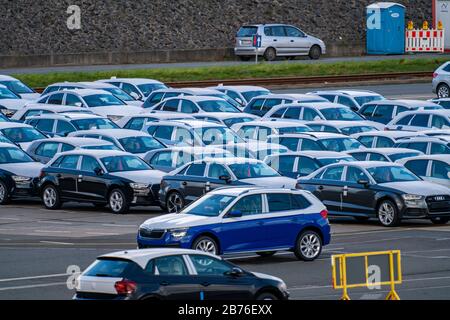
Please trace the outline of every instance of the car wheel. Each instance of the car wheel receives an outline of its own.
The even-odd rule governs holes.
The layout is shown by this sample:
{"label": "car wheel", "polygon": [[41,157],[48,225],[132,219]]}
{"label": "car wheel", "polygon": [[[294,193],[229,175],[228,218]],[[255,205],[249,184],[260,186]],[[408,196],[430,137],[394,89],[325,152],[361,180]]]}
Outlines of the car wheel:
{"label": "car wheel", "polygon": [[320,236],[315,232],[311,230],[308,230],[301,233],[296,242],[294,252],[297,258],[304,261],[312,261],[316,259],[320,254],[322,250],[322,241]]}
{"label": "car wheel", "polygon": [[126,197],[122,190],[118,189],[114,189],[110,192],[108,201],[110,209],[113,213],[118,214],[123,214],[127,212],[129,208],[129,205],[126,199]]}
{"label": "car wheel", "polygon": [[309,54],[310,59],[315,60],[319,59],[321,55],[321,48],[319,46],[315,45],[311,47]]}
{"label": "car wheel", "polygon": [[10,199],[8,189],[6,185],[3,181],[0,181],[0,205],[4,205],[9,203]]}
{"label": "car wheel", "polygon": [[256,298],[256,300],[279,300],[276,296],[272,294],[267,292],[268,293],[263,293],[259,294]]}
{"label": "car wheel", "polygon": [[218,245],[215,240],[207,236],[202,236],[197,239],[193,242],[192,249],[209,253],[217,255],[219,254]]}
{"label": "car wheel", "polygon": [[166,200],[166,208],[168,213],[179,213],[184,207],[184,199],[182,195],[178,192],[176,191],[172,191],[168,196]]}
{"label": "car wheel", "polygon": [[263,252],[256,252],[256,254],[262,257],[268,257],[272,256],[277,252],[275,251],[267,251]]}
{"label": "car wheel", "polygon": [[432,223],[439,225],[445,224],[449,222],[450,220],[450,218],[446,217],[437,217],[435,218],[431,218]]}
{"label": "car wheel", "polygon": [[274,48],[270,48],[266,49],[266,50],[264,54],[264,58],[268,61],[274,61],[277,57],[276,52]]}
{"label": "car wheel", "polygon": [[250,56],[238,56],[241,61],[248,61],[252,58]]}
{"label": "car wheel", "polygon": [[44,205],[47,209],[54,210],[61,208],[62,204],[61,200],[60,199],[59,191],[57,189],[54,185],[49,184],[44,187],[42,191],[42,200]]}
{"label": "car wheel", "polygon": [[450,87],[446,84],[440,84],[437,88],[437,94],[438,98],[446,98],[450,97]]}
{"label": "car wheel", "polygon": [[400,222],[399,212],[397,207],[392,201],[388,200],[384,200],[379,204],[377,212],[378,219],[383,226],[390,227],[398,226]]}

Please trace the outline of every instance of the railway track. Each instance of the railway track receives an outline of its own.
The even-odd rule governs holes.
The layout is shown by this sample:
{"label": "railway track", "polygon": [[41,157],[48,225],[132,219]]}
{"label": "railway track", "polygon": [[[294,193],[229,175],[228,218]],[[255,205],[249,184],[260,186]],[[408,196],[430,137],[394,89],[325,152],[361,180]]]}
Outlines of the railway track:
{"label": "railway track", "polygon": [[[257,78],[247,79],[206,80],[194,81],[170,82],[165,83],[170,87],[176,88],[189,87],[202,87],[215,86],[220,84],[227,85],[248,85],[271,86],[294,85],[319,84],[322,83],[339,83],[364,81],[385,80],[408,80],[420,78],[432,78],[433,72],[402,72],[400,73],[377,73],[365,74],[343,75],[318,76],[296,77]],[[38,92],[42,92],[45,88],[34,88]]]}

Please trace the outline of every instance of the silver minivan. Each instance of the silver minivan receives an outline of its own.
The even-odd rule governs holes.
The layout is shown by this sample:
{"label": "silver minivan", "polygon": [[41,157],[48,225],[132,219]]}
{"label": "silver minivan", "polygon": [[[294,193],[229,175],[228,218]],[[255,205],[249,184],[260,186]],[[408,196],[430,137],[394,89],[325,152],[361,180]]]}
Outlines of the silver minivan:
{"label": "silver minivan", "polygon": [[[256,55],[263,56],[266,60],[271,61],[275,60],[279,56],[284,56],[290,58],[294,58],[297,56],[308,56],[312,59],[318,59],[321,55],[326,53],[326,47],[323,41],[307,34],[295,26],[280,24],[261,24],[257,25],[246,25],[241,27],[237,33],[236,38],[235,55],[245,61],[250,59]],[[261,47],[256,49],[253,45],[253,35],[261,35]]]}

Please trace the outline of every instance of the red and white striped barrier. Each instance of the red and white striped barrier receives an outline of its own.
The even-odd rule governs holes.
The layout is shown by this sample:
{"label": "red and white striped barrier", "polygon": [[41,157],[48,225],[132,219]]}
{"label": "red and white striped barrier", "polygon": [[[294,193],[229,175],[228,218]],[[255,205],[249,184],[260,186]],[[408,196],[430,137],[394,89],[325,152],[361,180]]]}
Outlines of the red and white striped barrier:
{"label": "red and white striped barrier", "polygon": [[416,29],[411,30],[406,30],[406,45],[405,52],[444,52],[444,30],[432,29],[428,30]]}

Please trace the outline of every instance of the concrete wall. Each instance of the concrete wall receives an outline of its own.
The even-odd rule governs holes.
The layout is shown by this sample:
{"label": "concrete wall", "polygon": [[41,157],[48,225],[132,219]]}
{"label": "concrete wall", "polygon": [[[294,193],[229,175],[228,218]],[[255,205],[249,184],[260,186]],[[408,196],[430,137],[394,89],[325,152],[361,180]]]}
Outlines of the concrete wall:
{"label": "concrete wall", "polygon": [[[183,61],[217,60],[232,58],[232,50],[235,33],[241,25],[248,23],[278,22],[294,24],[302,28],[306,32],[321,38],[326,42],[331,55],[363,54],[365,45],[365,6],[374,1],[364,0],[161,0],[0,0],[0,67],[35,66],[124,63],[141,63]],[[398,2],[407,6],[407,18],[417,22],[427,19],[431,22],[431,0],[403,0]],[[81,30],[69,30],[67,26],[67,9],[69,5],[78,5],[81,10]]]}

